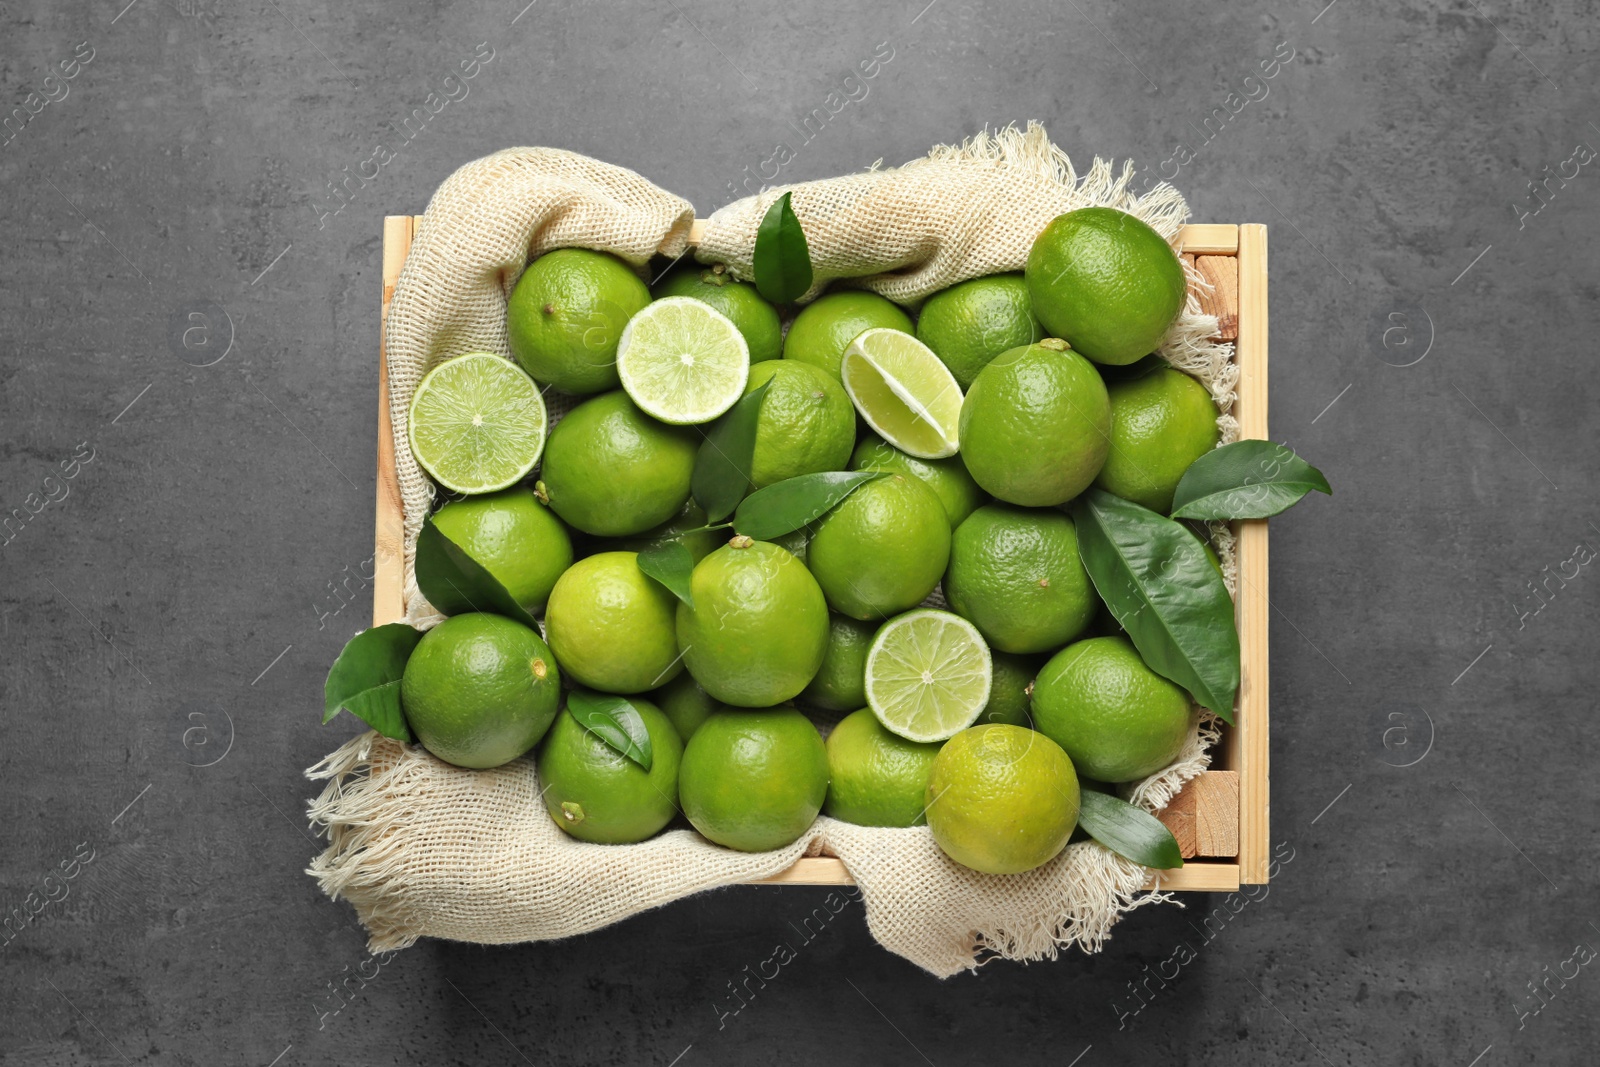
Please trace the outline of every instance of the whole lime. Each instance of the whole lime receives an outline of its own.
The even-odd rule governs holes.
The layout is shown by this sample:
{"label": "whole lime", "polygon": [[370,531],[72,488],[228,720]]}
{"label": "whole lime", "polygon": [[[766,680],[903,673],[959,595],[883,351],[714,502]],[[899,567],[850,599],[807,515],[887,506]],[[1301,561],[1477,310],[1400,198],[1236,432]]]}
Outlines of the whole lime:
{"label": "whole lime", "polygon": [[838,722],[826,740],[830,782],[823,813],[846,822],[867,826],[905,827],[924,824],[927,787],[933,764],[943,742],[923,743],[909,741],[885,729],[869,708],[861,708]]}
{"label": "whole lime", "polygon": [[969,727],[947,741],[935,759],[926,792],[927,822],[939,847],[955,862],[987,874],[1014,874],[1034,869],[1058,855],[1067,843],[1077,822],[1081,793],[1073,763],[1059,745],[1041,733],[1018,726],[989,724]]}
{"label": "whole lime", "polygon": [[747,341],[750,363],[780,358],[782,354],[782,331],[779,314],[774,306],[761,297],[753,284],[733,280],[720,264],[710,268],[687,264],[670,271],[652,290],[655,299],[674,296],[695,298],[709,305],[732,321]]}
{"label": "whole lime", "polygon": [[949,560],[951,538],[946,510],[932,490],[916,476],[890,473],[863,484],[817,522],[807,552],[807,564],[833,609],[861,620],[879,620],[918,605],[937,585]]}
{"label": "whole lime", "polygon": [[670,682],[650,694],[653,701],[672,723],[685,743],[719,705],[688,672],[681,672]]}
{"label": "whole lime", "polygon": [[813,723],[793,708],[731,709],[715,712],[695,733],[686,746],[679,776],[679,796],[684,814],[704,837],[726,847],[750,853],[786,847],[806,832],[821,809],[828,787],[828,761],[824,744]]}
{"label": "whole lime", "polygon": [[1106,782],[1125,782],[1144,778],[1172,764],[1188,738],[1191,716],[1189,696],[1183,689],[1152,671],[1125,637],[1096,637],[1073,643],[1052,657],[1040,671],[1031,699],[1036,728],[1061,745],[1085,774]]}
{"label": "whole lime", "polygon": [[874,435],[867,435],[857,446],[849,463],[852,470],[887,470],[915,476],[928,485],[943,504],[953,529],[984,501],[985,495],[967,471],[959,456],[936,459],[922,459],[910,456]]}
{"label": "whole lime", "polygon": [[628,701],[644,723],[651,745],[651,767],[647,770],[583,727],[567,708],[560,713],[539,750],[536,763],[544,804],[555,824],[567,834],[580,840],[611,845],[644,841],[665,827],[677,813],[678,777],[683,745],[671,722],[653,704],[637,699]]}
{"label": "whole lime", "polygon": [[661,423],[642,413],[623,392],[618,391],[589,399],[566,414],[549,436],[540,477],[550,505],[564,521],[584,532],[601,536],[623,536],[642,533],[675,517],[687,501],[698,445],[694,431]]}
{"label": "whole lime", "polygon": [[551,594],[544,621],[549,641],[561,668],[576,682],[602,691],[623,694],[641,693],[664,684],[681,670],[674,618],[674,596],[638,569],[636,552],[602,552],[578,561],[561,576]]}
{"label": "whole lime", "polygon": [[923,305],[916,323],[916,336],[942,360],[963,389],[967,389],[983,367],[999,353],[1034,343],[1045,337],[1041,323],[1033,311],[1027,285],[1022,273],[1006,273],[971,279],[931,295]]}
{"label": "whole lime", "polygon": [[977,509],[954,533],[942,590],[951,608],[974,623],[992,648],[1011,653],[1052,652],[1079,634],[1094,616],[1100,602],[1081,559],[1074,521],[1056,509],[1033,509],[994,504]]}
{"label": "whole lime", "polygon": [[532,378],[563,391],[583,395],[617,388],[619,381],[616,364],[618,342],[627,320],[650,302],[649,289],[627,264],[611,254],[580,248],[562,248],[543,254],[525,269],[514,288],[507,307],[507,335],[512,352]]}
{"label": "whole lime", "polygon": [[[447,501],[432,516],[435,527],[483,567],[529,612],[541,611],[558,577],[573,562],[573,546],[565,525],[539,500],[532,489],[520,486],[494,493]],[[455,615],[474,610],[466,595],[450,596],[441,594],[445,602],[433,604],[442,614]]]}
{"label": "whole lime", "polygon": [[876,625],[833,613],[829,618],[828,642],[822,663],[815,676],[800,695],[799,700],[804,705],[831,711],[848,711],[865,705],[865,667],[868,650],[876,630]]}
{"label": "whole lime", "polygon": [[1073,348],[1095,362],[1114,365],[1129,364],[1154,351],[1184,306],[1187,285],[1182,265],[1166,240],[1146,223],[1125,212],[1105,207],[1089,207],[1065,213],[1052,221],[1032,244],[1024,274],[1035,312],[1052,335],[1066,340]]}
{"label": "whole lime", "polygon": [[837,382],[840,378],[844,351],[859,334],[872,328],[891,328],[910,334],[914,332],[912,321],[899,306],[878,294],[857,290],[844,290],[823,295],[801,310],[792,323],[784,343],[784,358],[814,365],[822,369]]}
{"label": "whole lime", "polygon": [[766,707],[794,698],[809,684],[821,664],[828,642],[828,612],[821,589],[803,564],[787,551],[771,543],[736,537],[696,565],[690,577],[691,604],[679,603],[676,616],[677,638],[687,670],[713,698],[728,704],[743,707]]}
{"label": "whole lime", "polygon": [[1090,485],[1106,459],[1109,443],[1110,417],[1106,387],[1092,364],[1053,338],[1039,344],[1013,349],[995,358],[978,375],[964,401],[959,426],[962,459],[977,484],[1000,500],[1032,507],[1053,506],[1073,498]]}
{"label": "whole lime", "polygon": [[1165,364],[1142,376],[1108,384],[1111,449],[1094,483],[1107,491],[1163,514],[1171,510],[1175,488],[1190,464],[1213,449],[1219,440],[1218,411],[1205,387],[1185,373]]}
{"label": "whole lime", "polygon": [[1030,708],[1030,688],[1041,664],[1041,657],[1015,655],[1001,652],[993,652],[990,698],[978,720],[978,724],[993,723],[1029,727],[1033,726]]}
{"label": "whole lime", "polygon": [[546,734],[560,704],[560,677],[552,651],[536,632],[506,617],[470,612],[451,617],[425,633],[407,661],[401,681],[401,701],[408,724],[420,743],[433,755],[457,766],[480,769],[499,766],[524,754]]}
{"label": "whole lime", "polygon": [[803,474],[844,469],[855,441],[855,411],[840,382],[813,365],[780,359],[751,366],[746,394],[769,382],[758,416],[751,482],[758,488]]}

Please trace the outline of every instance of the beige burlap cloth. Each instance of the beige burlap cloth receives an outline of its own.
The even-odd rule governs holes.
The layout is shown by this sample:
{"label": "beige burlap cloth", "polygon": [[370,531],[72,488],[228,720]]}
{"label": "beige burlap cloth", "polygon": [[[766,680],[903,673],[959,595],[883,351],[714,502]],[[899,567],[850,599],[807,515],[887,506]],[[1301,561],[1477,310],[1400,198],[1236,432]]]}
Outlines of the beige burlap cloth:
{"label": "beige burlap cloth", "polygon": [[[454,769],[420,749],[368,733],[351,740],[306,773],[327,783],[309,813],[330,844],[308,869],[330,896],[352,901],[376,951],[405,947],[423,935],[489,944],[564,938],[599,928],[695,892],[777,874],[805,854],[836,854],[857,882],[870,930],[881,944],[938,976],[948,976],[994,956],[1020,960],[1052,958],[1066,945],[1097,951],[1122,913],[1168,896],[1142,892],[1151,872],[1092,843],[1076,844],[1031,873],[1009,876],[980,875],[945,858],[926,828],[863,828],[824,817],[786,850],[746,855],[714,846],[687,829],[632,846],[579,843],[559,832],[544,811],[531,758],[488,771]],[[405,517],[407,619],[423,628],[439,619],[416,588],[412,571],[415,540],[434,493],[407,444],[407,412],[415,385],[433,364],[471,350],[509,355],[504,324],[506,301],[528,258],[568,245],[609,250],[643,269],[653,255],[684,256],[694,209],[633,172],[562,150],[518,147],[467,164],[445,181],[430,203],[395,291],[386,326],[391,415]],[[1040,127],[1033,123],[941,147],[907,165],[771,190],[721,208],[708,219],[696,258],[748,275],[756,230],[769,203],[787,189],[810,242],[818,290],[838,278],[913,306],[928,295],[966,278],[1022,268],[1034,237],[1055,215],[1087,205],[1107,205],[1131,212],[1174,240],[1188,212],[1181,195],[1163,183],[1139,197],[1129,188],[1134,170],[1097,160],[1081,177]],[[1217,321],[1200,313],[1192,297],[1161,349],[1163,356],[1202,379],[1218,402],[1224,441],[1238,434],[1230,414],[1237,375],[1230,346],[1211,341]],[[1208,764],[1215,723],[1199,715],[1178,762],[1129,791],[1130,800],[1156,812]],[[1224,526],[1219,550],[1231,590],[1236,561]],[[553,418],[566,406],[550,394]]]}

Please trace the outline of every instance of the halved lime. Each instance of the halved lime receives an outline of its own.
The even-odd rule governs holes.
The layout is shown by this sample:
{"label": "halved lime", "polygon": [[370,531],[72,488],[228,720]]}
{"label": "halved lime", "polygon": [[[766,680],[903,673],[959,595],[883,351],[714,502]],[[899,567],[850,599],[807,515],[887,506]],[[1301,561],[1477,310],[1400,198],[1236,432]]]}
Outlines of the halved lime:
{"label": "halved lime", "polygon": [[958,451],[958,427],[963,395],[955,378],[934,352],[916,338],[896,329],[878,328],[865,331],[850,343],[842,359],[841,374],[844,387],[863,418],[885,440],[909,455],[925,460],[952,456]]}
{"label": "halved lime", "polygon": [[409,411],[408,431],[412,452],[423,469],[441,486],[457,492],[473,494],[500,490],[518,483],[535,467],[543,450],[547,428],[547,412],[537,384],[513,362],[490,353],[478,352],[454,357],[429,371],[416,388]]}
{"label": "halved lime", "polygon": [[868,706],[887,729],[911,741],[928,742],[945,740],[974,723],[988,703],[992,678],[992,656],[980,633],[970,622],[949,612],[919,608],[886,621],[873,640],[866,659],[865,684]]}
{"label": "halved lime", "polygon": [[629,320],[620,337],[616,366],[625,392],[642,411],[661,421],[681,425],[707,423],[722,414],[742,396],[748,379],[750,363],[748,344],[732,320],[701,301],[687,297],[665,297],[646,306]]}

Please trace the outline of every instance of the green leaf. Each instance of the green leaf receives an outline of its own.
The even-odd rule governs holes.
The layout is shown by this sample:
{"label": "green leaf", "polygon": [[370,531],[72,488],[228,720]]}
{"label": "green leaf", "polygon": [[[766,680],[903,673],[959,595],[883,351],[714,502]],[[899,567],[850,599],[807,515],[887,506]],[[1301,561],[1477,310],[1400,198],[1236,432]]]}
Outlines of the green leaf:
{"label": "green leaf", "polygon": [[426,519],[417,541],[414,570],[419,590],[441,612],[451,615],[474,611],[493,613],[508,617],[538,632],[537,624],[528,612],[492,574],[437,528],[431,515]]}
{"label": "green leaf", "polygon": [[690,587],[690,577],[694,567],[694,559],[688,548],[680,540],[672,539],[654,543],[641,550],[637,557],[637,565],[642,572],[665,587],[681,601],[693,608],[693,602]]}
{"label": "green leaf", "polygon": [[348,642],[329,671],[325,684],[324,724],[334,718],[342,708],[351,712],[384,736],[403,741],[413,740],[400,703],[400,684],[407,660],[422,636],[421,632],[404,623],[390,623],[363,631]]}
{"label": "green leaf", "polygon": [[651,741],[647,727],[637,709],[624,697],[575,689],[568,695],[567,708],[579,723],[610,747],[634,762],[647,772],[651,769],[653,758]]}
{"label": "green leaf", "polygon": [[1151,669],[1188,690],[1197,702],[1232,724],[1234,701],[1240,681],[1240,644],[1234,620],[1234,606],[1218,570],[1211,564],[1200,541],[1179,523],[1099,489],[1091,489],[1077,499],[1072,509],[1084,564],[1100,596]]}
{"label": "green leaf", "polygon": [[883,476],[887,472],[868,470],[849,472],[824,472],[802,475],[784,480],[756,491],[739,505],[734,518],[734,531],[759,540],[769,540],[800,529],[835,507],[862,484]]}
{"label": "green leaf", "polygon": [[1267,441],[1253,439],[1238,441],[1206,453],[1188,467],[1175,490],[1172,514],[1174,518],[1209,519],[1260,519],[1277,515],[1314,490],[1330,495],[1332,491],[1324,475],[1285,446]]}
{"label": "green leaf", "polygon": [[807,239],[791,204],[791,193],[785,192],[768,209],[759,227],[753,253],[754,282],[761,295],[773,303],[793,302],[810,288],[813,280],[813,272]]}
{"label": "green leaf", "polygon": [[741,399],[715,423],[700,447],[692,474],[691,489],[694,500],[706,511],[708,523],[718,523],[731,514],[749,489],[758,418],[762,402],[771,382],[770,378]]}
{"label": "green leaf", "polygon": [[1183,867],[1183,861],[1178,844],[1168,828],[1158,819],[1145,810],[1106,793],[1082,788],[1078,823],[1092,838],[1113,852],[1143,866],[1162,870]]}

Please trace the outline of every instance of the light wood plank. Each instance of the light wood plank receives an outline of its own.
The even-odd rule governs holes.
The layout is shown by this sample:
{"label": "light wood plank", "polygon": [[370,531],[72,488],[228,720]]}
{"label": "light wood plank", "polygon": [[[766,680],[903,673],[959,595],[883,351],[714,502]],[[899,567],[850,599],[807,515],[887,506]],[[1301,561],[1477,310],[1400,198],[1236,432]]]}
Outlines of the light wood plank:
{"label": "light wood plank", "polygon": [[1240,226],[1233,224],[1188,224],[1180,229],[1178,243],[1181,251],[1195,255],[1234,255],[1240,247]]}
{"label": "light wood plank", "polygon": [[403,589],[403,504],[398,485],[389,402],[386,347],[386,328],[388,309],[414,234],[414,218],[410,216],[387,216],[383,222],[382,285],[380,322],[378,449],[375,529],[373,626],[401,620],[404,616]]}
{"label": "light wood plank", "polygon": [[1239,809],[1238,774],[1233,771],[1207,771],[1188,782],[1180,793],[1157,816],[1169,829],[1178,843],[1181,854],[1186,860],[1195,857],[1235,857],[1238,852]]}
{"label": "light wood plank", "polygon": [[803,857],[791,867],[775,875],[755,881],[749,884],[828,885],[854,885],[854,881],[842,862],[834,856]]}
{"label": "light wood plank", "polygon": [[1196,289],[1196,295],[1202,312],[1218,318],[1218,331],[1214,336],[1221,341],[1234,341],[1238,334],[1238,295],[1237,291],[1238,261],[1236,256],[1205,255],[1197,256],[1186,252],[1180,257],[1210,284],[1210,290]]}
{"label": "light wood plank", "polygon": [[[1174,870],[1155,873],[1144,888],[1187,891],[1234,891],[1240,887],[1239,865],[1231,863],[1195,862]],[[851,885],[855,882],[839,859],[827,856],[802,858],[792,867],[776,875],[749,883],[763,885]]]}

